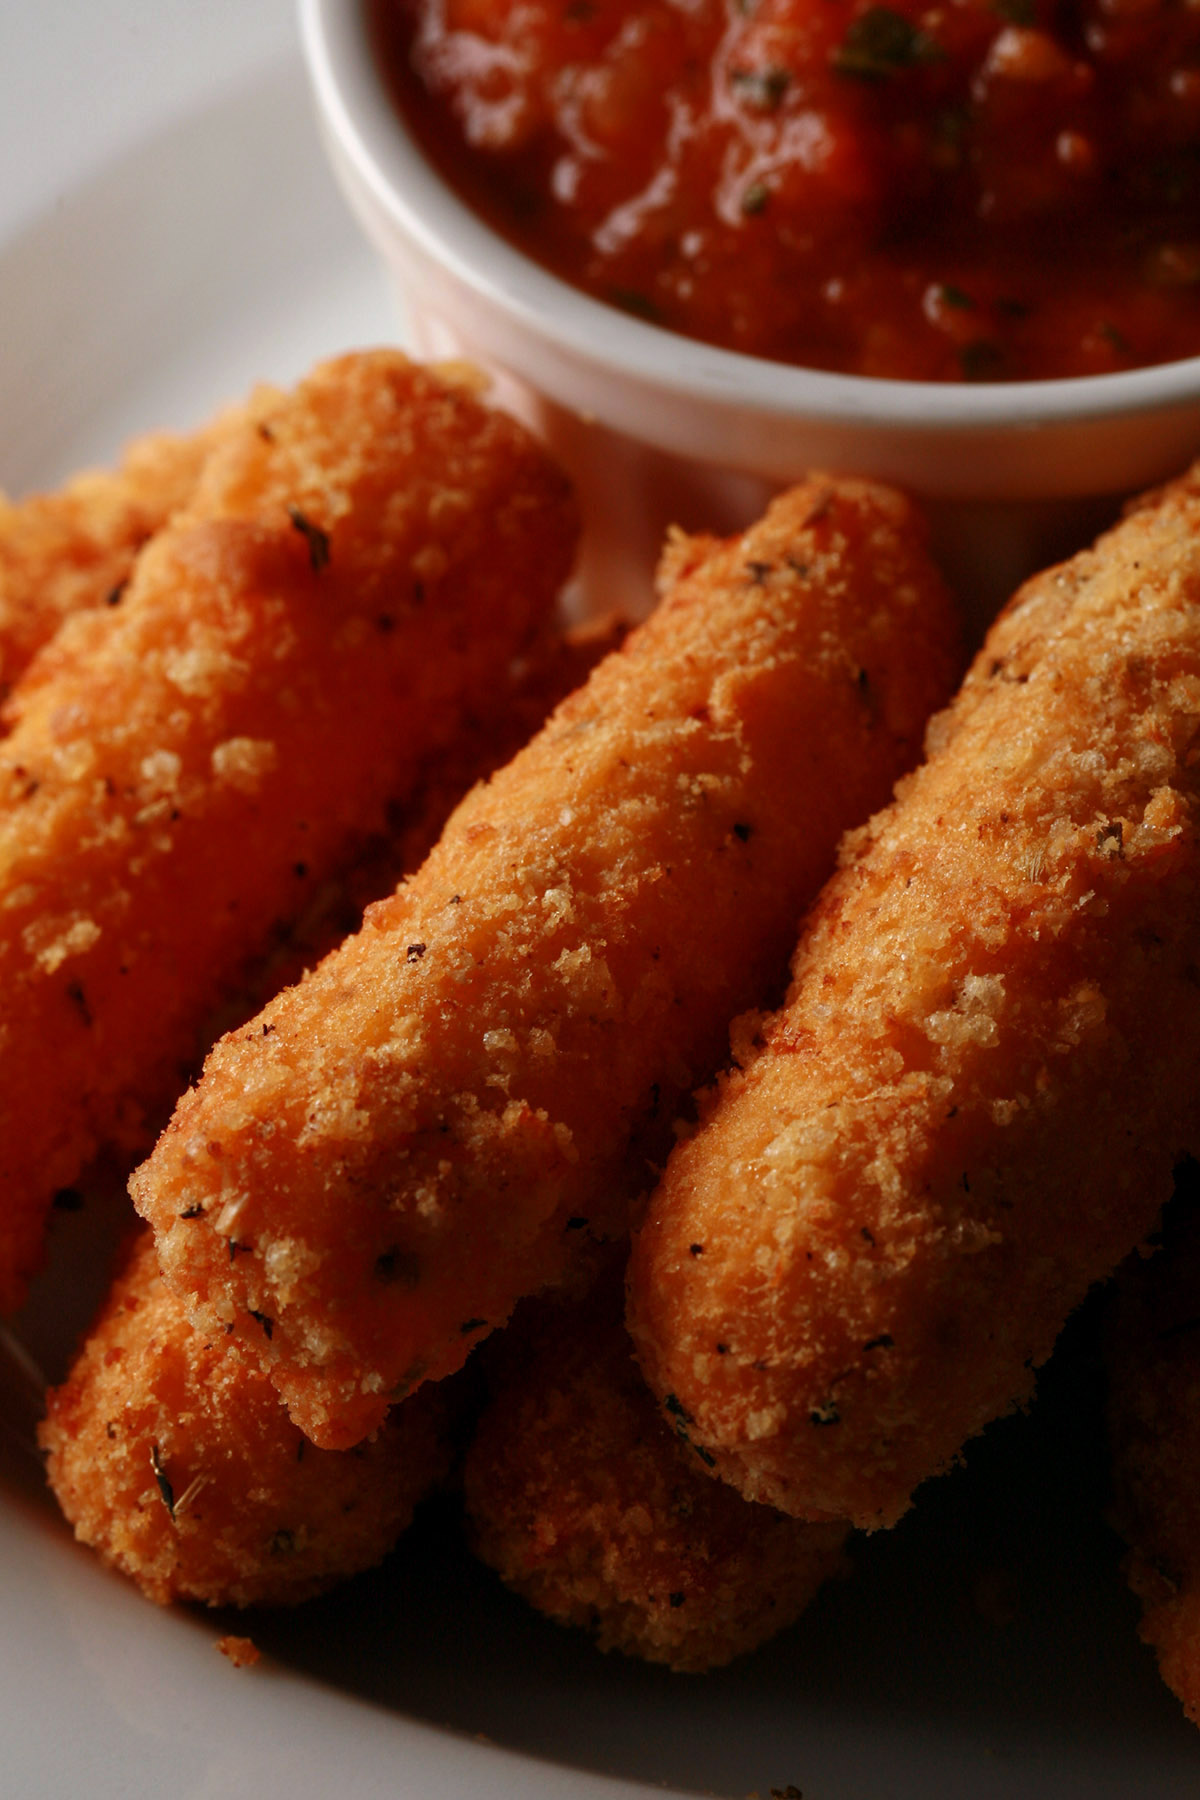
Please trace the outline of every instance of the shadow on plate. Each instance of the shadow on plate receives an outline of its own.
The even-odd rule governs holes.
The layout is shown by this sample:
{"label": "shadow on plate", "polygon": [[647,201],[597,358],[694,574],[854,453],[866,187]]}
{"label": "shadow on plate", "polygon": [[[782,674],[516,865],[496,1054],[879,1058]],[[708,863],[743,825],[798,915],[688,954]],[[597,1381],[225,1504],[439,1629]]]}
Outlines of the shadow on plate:
{"label": "shadow on plate", "polygon": [[[798,1788],[808,1800],[927,1800],[931,1791],[971,1794],[971,1800],[1122,1799],[1151,1790],[1157,1800],[1196,1795],[1200,1743],[1136,1636],[1137,1608],[1119,1574],[1123,1547],[1103,1520],[1107,1493],[1098,1338],[1106,1296],[1099,1294],[1070,1322],[1029,1413],[1000,1421],[970,1447],[960,1468],[924,1488],[916,1506],[894,1531],[853,1542],[854,1575],[827,1588],[796,1626],[751,1656],[706,1676],[681,1676],[596,1651],[586,1637],[541,1620],[466,1554],[454,1502],[430,1504],[385,1566],[294,1612],[200,1615],[206,1624],[252,1637],[279,1667],[416,1721],[572,1769],[697,1793],[737,1796]],[[53,1264],[19,1322],[21,1339],[52,1380],[61,1378],[71,1344],[105,1286],[112,1243],[131,1220],[119,1170],[95,1173],[83,1207],[57,1216]],[[0,1499],[37,1512],[56,1531],[37,1456],[12,1428],[0,1433]]]}
{"label": "shadow on plate", "polygon": [[[799,1786],[806,1796],[879,1797],[880,1757],[896,1749],[889,1800],[929,1792],[919,1784],[948,1756],[959,1779],[969,1769],[972,1796],[1036,1792],[1061,1758],[1062,1776],[1046,1793],[1128,1794],[1152,1770],[1156,1798],[1194,1793],[1200,1746],[1136,1636],[1136,1608],[1119,1575],[1122,1547],[1103,1520],[1106,1480],[1101,1443],[1101,1379],[1096,1351],[1100,1296],[1070,1325],[1031,1414],[1002,1421],[971,1447],[963,1466],[922,1493],[920,1503],[895,1531],[856,1541],[854,1576],[827,1589],[795,1628],[730,1668],[701,1677],[679,1676],[596,1652],[585,1637],[538,1619],[465,1554],[453,1504],[431,1506],[383,1569],[292,1615],[263,1615],[253,1623],[254,1639],[281,1664],[413,1718],[572,1767],[697,1792],[736,1795]],[[909,1789],[902,1773],[915,1743],[922,1747]],[[857,1748],[863,1753],[862,1787],[854,1771]]]}

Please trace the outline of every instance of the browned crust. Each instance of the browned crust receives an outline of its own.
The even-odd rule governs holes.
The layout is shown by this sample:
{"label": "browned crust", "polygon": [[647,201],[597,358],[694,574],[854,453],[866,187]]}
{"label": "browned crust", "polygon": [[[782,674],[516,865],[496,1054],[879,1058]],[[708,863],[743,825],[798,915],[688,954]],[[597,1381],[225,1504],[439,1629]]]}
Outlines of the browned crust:
{"label": "browned crust", "polygon": [[161,1605],[180,1600],[235,1606],[295,1604],[380,1561],[409,1523],[416,1503],[445,1475],[451,1457],[442,1393],[433,1386],[395,1413],[372,1441],[344,1454],[317,1450],[291,1423],[268,1379],[254,1363],[235,1353],[223,1333],[211,1338],[193,1331],[179,1302],[160,1282],[149,1232],[142,1234],[64,1383],[50,1393],[40,1436],[49,1483],[76,1535]]}
{"label": "browned crust", "polygon": [[245,1030],[223,1039],[133,1187],[136,1204],[155,1227],[165,1272],[202,1318],[247,1334],[250,1309],[275,1321],[268,1357],[294,1416],[319,1442],[345,1445],[372,1428],[399,1392],[457,1366],[476,1339],[563,1267],[577,1219],[620,1229],[631,1134],[652,1114],[668,1121],[676,1099],[718,1062],[731,1015],[760,997],[781,968],[799,909],[826,873],[841,826],[879,801],[916,750],[924,717],[951,679],[957,637],[945,593],[925,553],[922,526],[900,496],[865,483],[816,480],[776,502],[762,523],[730,543],[677,538],[666,564],[664,603],[508,767],[463,803],[419,874],[369,913],[363,930]]}
{"label": "browned crust", "polygon": [[487,708],[496,673],[550,611],[573,552],[576,514],[562,477],[522,428],[392,352],[371,352],[323,365],[291,395],[234,433],[209,460],[193,500],[144,550],[120,606],[71,616],[12,691],[13,730],[0,749],[0,1309],[14,1306],[40,1251],[45,1205],[102,1141],[126,1132],[147,1098],[173,1092],[202,1022],[277,921],[299,913],[330,868],[360,836],[384,826],[386,802],[414,786],[425,756],[452,741],[466,712]]}
{"label": "browned crust", "polygon": [[[65,618],[77,612],[118,604],[142,546],[191,498],[205,460],[228,432],[238,429],[244,414],[233,410],[192,435],[153,433],[131,442],[117,468],[85,470],[56,491],[31,495],[15,503],[0,495],[0,696],[6,695],[41,646],[51,638]],[[270,405],[271,395],[264,389],[251,404]]]}
{"label": "browned crust", "polygon": [[651,1383],[742,1491],[805,1516],[847,1516],[866,1526],[895,1519],[922,1478],[946,1466],[972,1432],[1026,1396],[1069,1310],[1155,1223],[1178,1152],[1196,1140],[1195,1068],[1200,1051],[1200,884],[1196,846],[1200,704],[1200,482],[1189,476],[1074,560],[1029,582],[989,636],[959,699],[930,731],[930,759],[889,809],[852,837],[801,941],[786,1009],[762,1026],[763,1046],[716,1096],[703,1129],[673,1158],[635,1250],[631,1278],[633,1330]]}
{"label": "browned crust", "polygon": [[599,1646],[692,1672],[721,1666],[794,1622],[824,1580],[841,1569],[845,1526],[801,1523],[769,1508],[750,1505],[725,1484],[712,1481],[662,1419],[638,1369],[622,1320],[620,1270],[580,1309],[536,1303],[509,1328],[522,1339],[519,1349],[506,1343],[498,1389],[480,1419],[464,1468],[464,1490],[474,1549],[506,1583],[552,1620],[589,1630]]}

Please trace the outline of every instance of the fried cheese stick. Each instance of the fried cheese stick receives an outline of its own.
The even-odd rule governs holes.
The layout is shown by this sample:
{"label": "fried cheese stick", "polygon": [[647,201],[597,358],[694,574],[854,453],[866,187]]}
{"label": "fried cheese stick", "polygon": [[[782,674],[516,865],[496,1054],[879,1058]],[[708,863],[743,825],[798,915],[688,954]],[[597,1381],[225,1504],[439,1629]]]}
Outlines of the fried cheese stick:
{"label": "fried cheese stick", "polygon": [[[444,1384],[428,1384],[415,1400],[396,1410],[362,1452],[319,1452],[290,1424],[278,1394],[256,1364],[232,1350],[224,1333],[205,1338],[193,1332],[180,1301],[160,1283],[150,1232],[145,1232],[86,1337],[67,1381],[48,1396],[47,1419],[40,1433],[51,1486],[77,1536],[161,1602],[183,1598],[238,1605],[292,1603],[381,1559],[407,1523],[412,1507],[449,1460],[439,1419],[450,1411]],[[456,802],[471,785],[509,758],[628,629],[610,618],[540,641],[515,677],[512,693],[500,718],[466,724],[449,752],[435,763],[390,835],[328,889],[259,978],[264,997],[335,945],[361,918],[362,907],[422,861]]]}
{"label": "fried cheese stick", "polygon": [[200,1024],[278,919],[298,913],[334,861],[359,837],[384,825],[386,802],[414,786],[425,757],[452,739],[465,712],[486,707],[496,672],[549,613],[572,556],[576,515],[563,478],[522,428],[394,352],[377,352],[330,362],[210,457],[192,503],[145,548],[119,607],[72,616],[33,662],[9,700],[14,726],[0,753],[0,1310],[14,1307],[40,1252],[46,1205],[102,1141],[119,1135],[153,1088],[173,1089]]}
{"label": "fried cheese stick", "polygon": [[564,630],[547,630],[508,671],[498,671],[488,710],[462,720],[454,742],[424,765],[417,788],[399,805],[389,805],[386,830],[372,837],[313,894],[310,906],[283,931],[274,933],[266,955],[249,969],[248,978],[205,1023],[205,1047],[261,1009],[278,991],[302,979],[305,973],[361,925],[366,906],[390,894],[403,878],[417,869],[437,841],[453,809],[478,781],[486,781],[524,746],[566,696],[582,684],[602,657],[620,645],[630,628],[629,622],[611,614]]}
{"label": "fried cheese stick", "polygon": [[362,931],[245,1029],[221,1040],[130,1190],[156,1232],[163,1270],[205,1328],[229,1325],[259,1345],[298,1424],[330,1448],[356,1442],[419,1380],[451,1372],[523,1295],[556,1278],[580,1226],[623,1229],[630,1139],[652,1114],[669,1122],[676,1100],[721,1053],[730,1017],[778,979],[799,908],[826,872],[843,822],[865,813],[917,750],[922,719],[952,678],[956,625],[914,513],[900,497],[870,484],[817,480],[777,501],[760,524],[730,542],[677,537],[664,565],[662,605],[510,765],[464,801],[419,874],[367,913]]}
{"label": "fried cheese stick", "polygon": [[447,1475],[451,1457],[447,1406],[442,1388],[431,1385],[394,1412],[372,1440],[345,1454],[318,1450],[292,1425],[269,1379],[255,1364],[233,1351],[223,1332],[209,1338],[193,1331],[181,1304],[159,1279],[151,1234],[143,1230],[64,1383],[50,1392],[39,1435],[49,1482],[76,1536],[161,1605],[181,1600],[235,1606],[296,1604],[381,1561],[410,1522],[415,1505]]}
{"label": "fried cheese stick", "polygon": [[796,1620],[824,1580],[841,1570],[846,1526],[805,1523],[745,1501],[728,1486],[710,1479],[663,1419],[639,1371],[623,1321],[621,1268],[579,1308],[547,1300],[528,1302],[497,1343],[496,1389],[478,1422],[462,1473],[474,1551],[535,1608],[562,1624],[588,1628],[601,1650],[617,1650],[685,1672],[718,1667],[755,1647]]}
{"label": "fried cheese stick", "polygon": [[959,700],[931,729],[929,761],[901,787],[894,805],[853,836],[800,941],[785,1009],[761,1026],[761,1044],[711,1101],[702,1128],[673,1155],[632,1254],[629,1315],[645,1372],[673,1418],[742,1492],[805,1517],[847,1517],[867,1528],[896,1520],[919,1481],[948,1465],[971,1434],[1027,1396],[1068,1312],[1153,1226],[1180,1150],[1196,1140],[1200,1041],[1200,892],[1195,819],[1200,781],[1200,478],[1192,474],[1134,513],[1089,551],[1026,584],[981,651]]}
{"label": "fried cheese stick", "polygon": [[1180,1700],[1193,1723],[1200,1724],[1200,1218],[1193,1199],[1189,1216],[1180,1222],[1177,1201],[1169,1214],[1168,1244],[1149,1260],[1131,1259],[1118,1278],[1113,1319],[1105,1354],[1109,1377],[1109,1430],[1114,1479],[1114,1523],[1131,1547],[1124,1569],[1129,1585],[1144,1607],[1139,1634],[1155,1651],[1163,1679]]}
{"label": "fried cheese stick", "polygon": [[118,604],[141,548],[192,495],[207,456],[228,430],[235,429],[240,416],[232,411],[192,435],[150,434],[130,443],[117,469],[84,471],[57,491],[32,495],[14,503],[0,494],[0,695],[6,694],[39,648],[52,637],[65,618],[78,611]]}

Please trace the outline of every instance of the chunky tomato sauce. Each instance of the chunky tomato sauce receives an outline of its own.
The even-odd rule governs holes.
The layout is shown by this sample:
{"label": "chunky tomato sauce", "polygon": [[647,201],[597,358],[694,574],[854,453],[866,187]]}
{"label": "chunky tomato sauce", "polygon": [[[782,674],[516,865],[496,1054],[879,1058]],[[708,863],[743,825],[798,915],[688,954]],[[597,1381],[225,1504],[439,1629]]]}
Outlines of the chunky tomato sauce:
{"label": "chunky tomato sauce", "polygon": [[875,376],[929,380],[1001,380],[1105,373],[1200,353],[1200,0],[888,0],[402,0],[374,0],[376,34],[399,105],[428,152],[462,194],[508,238],[558,274],[600,298],[686,335],[761,357]]}

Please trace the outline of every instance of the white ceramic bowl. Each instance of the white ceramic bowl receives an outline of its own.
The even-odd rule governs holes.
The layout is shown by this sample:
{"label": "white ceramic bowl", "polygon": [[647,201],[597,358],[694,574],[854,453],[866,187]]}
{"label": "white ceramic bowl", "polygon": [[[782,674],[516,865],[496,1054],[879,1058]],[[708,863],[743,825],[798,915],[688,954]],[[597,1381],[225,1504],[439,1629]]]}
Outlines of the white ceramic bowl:
{"label": "white ceramic bowl", "polygon": [[371,51],[363,0],[299,0],[303,40],[325,142],[347,198],[395,279],[416,348],[428,356],[467,356],[496,375],[498,397],[548,439],[576,479],[586,515],[583,584],[588,605],[626,603],[645,585],[667,523],[727,531],[748,522],[772,491],[814,467],[892,480],[928,502],[938,547],[978,621],[1030,570],[1076,547],[1114,510],[1115,499],[1182,468],[1200,449],[1200,357],[1138,371],[1066,380],[982,385],[890,381],[804,370],[714,348],[649,325],[578,292],[511,247],[463,203],[427,162],[401,121]]}

